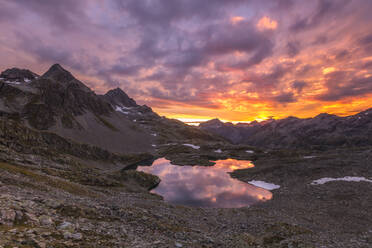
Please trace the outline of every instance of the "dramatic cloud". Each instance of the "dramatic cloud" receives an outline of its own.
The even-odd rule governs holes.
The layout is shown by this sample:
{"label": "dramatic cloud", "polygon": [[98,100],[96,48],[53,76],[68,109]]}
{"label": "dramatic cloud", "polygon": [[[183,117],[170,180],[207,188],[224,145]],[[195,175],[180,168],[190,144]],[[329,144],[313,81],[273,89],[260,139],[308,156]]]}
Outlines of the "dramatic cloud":
{"label": "dramatic cloud", "polygon": [[353,96],[361,96],[372,93],[372,76],[364,77],[357,77],[354,73],[343,71],[336,71],[331,73],[327,74],[326,83],[327,91],[323,94],[318,96],[319,100],[330,101],[334,101],[342,99],[346,97]]}
{"label": "dramatic cloud", "polygon": [[303,90],[307,85],[307,83],[302,81],[296,81],[292,83],[292,88],[296,90],[295,91],[298,93],[301,93]]}
{"label": "dramatic cloud", "polygon": [[218,117],[225,120],[242,121],[292,115],[307,117],[323,112],[345,115],[370,107],[372,95],[372,32],[370,28],[372,21],[372,2],[363,0],[317,0],[313,1],[291,0],[216,0],[212,1],[190,0],[110,0],[106,1],[90,0],[49,0],[0,0],[0,27],[2,31],[0,42],[1,70],[11,67],[28,68],[41,75],[52,63],[60,63],[98,93],[103,93],[113,87],[120,87],[139,102],[150,106],[163,115],[180,118],[203,119]]}

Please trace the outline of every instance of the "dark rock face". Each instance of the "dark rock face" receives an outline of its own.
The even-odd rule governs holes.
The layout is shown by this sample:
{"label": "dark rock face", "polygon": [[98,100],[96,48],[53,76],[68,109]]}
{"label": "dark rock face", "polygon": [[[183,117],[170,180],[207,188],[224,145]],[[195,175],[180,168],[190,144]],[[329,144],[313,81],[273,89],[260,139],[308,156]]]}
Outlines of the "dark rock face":
{"label": "dark rock face", "polygon": [[0,75],[0,78],[2,78],[5,80],[13,82],[13,81],[22,82],[28,82],[38,77],[38,75],[34,73],[29,70],[25,69],[13,68],[3,71]]}
{"label": "dark rock face", "polygon": [[203,125],[207,124],[209,128],[220,128],[226,126],[228,126],[223,123],[223,122],[216,118],[216,119],[209,120],[208,122],[200,124]]}
{"label": "dark rock face", "polygon": [[[75,139],[80,142],[100,146],[102,138],[100,134],[110,140],[110,132],[121,132],[122,137],[135,137],[139,131],[134,130],[133,133],[129,134],[132,128],[130,123],[122,124],[125,120],[124,116],[119,116],[112,107],[110,102],[96,94],[71,74],[59,65],[55,64],[45,73],[39,77],[36,74],[26,70],[14,69],[7,70],[0,75],[4,76],[0,83],[0,113],[3,115],[17,116],[21,121],[38,130],[52,130],[60,135],[71,139]],[[113,121],[120,124],[121,128],[117,128],[110,122]],[[123,149],[112,145],[112,150],[119,151]],[[92,129],[84,135],[82,132],[87,128]],[[109,149],[108,140],[104,148]],[[23,77],[27,79],[26,82],[21,80]],[[94,134],[95,138],[88,138]],[[11,78],[17,81],[10,81]],[[87,139],[80,139],[85,136]]]}
{"label": "dark rock face", "polygon": [[155,150],[156,143],[170,143],[174,140],[198,139],[213,140],[212,136],[198,129],[159,116],[149,107],[145,105],[139,105],[123,91],[119,88],[111,90],[104,95],[98,95],[77,79],[60,65],[56,63],[40,77],[30,71],[17,69],[11,69],[2,73],[3,77],[0,81],[0,116],[12,116],[28,127],[40,130],[52,132],[62,137],[76,141],[80,143],[87,144],[120,154],[149,152]]}
{"label": "dark rock face", "polygon": [[313,118],[301,119],[294,117],[290,117],[279,120],[270,120],[259,123],[255,122],[248,124],[234,125],[226,123],[217,122],[213,120],[200,124],[200,128],[221,136],[236,144],[246,144],[250,145],[274,148],[323,148],[339,146],[366,146],[372,144],[372,108],[355,115],[346,117],[339,117],[335,115],[325,114],[321,114]]}
{"label": "dark rock face", "polygon": [[240,135],[239,128],[234,126],[232,123],[224,123],[218,119],[213,119],[211,120],[200,124],[201,129],[206,130],[214,134],[216,134],[225,138],[236,144],[241,142],[242,140],[242,136]]}
{"label": "dark rock face", "polygon": [[79,86],[82,88],[89,90],[89,88],[75,78],[73,75],[58,64],[55,64],[50,67],[48,71],[43,74],[42,77],[46,79],[50,79],[61,84],[65,86],[67,86],[70,84],[74,84]]}
{"label": "dark rock face", "polygon": [[88,110],[94,113],[99,114],[106,114],[113,110],[112,109],[107,102],[105,102],[101,99],[93,92],[89,90],[89,91],[82,87],[73,80],[65,85],[63,85],[57,81],[55,81],[48,79],[44,79],[43,77],[35,82],[36,86],[40,91],[40,100],[49,106],[52,110],[56,112],[63,109],[66,112],[73,115],[80,115]]}
{"label": "dark rock face", "polygon": [[138,106],[136,102],[131,98],[122,90],[120,88],[116,88],[107,92],[104,96],[104,98],[114,106],[129,107],[136,107]]}
{"label": "dark rock face", "polygon": [[106,115],[113,111],[110,105],[99,97],[81,82],[72,76],[72,74],[64,69],[60,65],[55,64],[44,74],[39,78],[30,83],[33,88],[38,89],[39,94],[36,94],[28,103],[24,109],[24,114],[28,120],[30,125],[38,129],[47,129],[55,124],[57,119],[62,118],[64,124],[70,124],[65,126],[70,128],[74,127],[75,120],[74,117],[81,115],[89,111],[97,115]]}

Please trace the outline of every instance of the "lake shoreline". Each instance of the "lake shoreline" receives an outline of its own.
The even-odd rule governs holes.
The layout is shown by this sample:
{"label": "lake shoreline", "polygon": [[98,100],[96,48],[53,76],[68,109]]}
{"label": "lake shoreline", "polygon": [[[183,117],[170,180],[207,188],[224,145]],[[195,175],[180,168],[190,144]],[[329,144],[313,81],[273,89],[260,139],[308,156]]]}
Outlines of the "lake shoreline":
{"label": "lake shoreline", "polygon": [[[189,161],[194,158],[222,159],[227,156],[254,161],[256,167],[232,172],[231,176],[245,182],[254,180],[274,183],[282,187],[272,191],[274,197],[268,201],[241,208],[207,208],[179,206],[167,203],[157,195],[149,193],[148,188],[157,182],[157,178],[146,174],[128,170],[122,175],[120,171],[95,169],[91,164],[86,167],[71,156],[58,156],[59,161],[33,155],[20,154],[0,146],[3,150],[2,159],[10,162],[0,164],[0,195],[1,221],[8,221],[0,230],[0,245],[11,244],[19,244],[15,240],[53,244],[65,247],[83,246],[88,244],[92,247],[130,247],[137,245],[144,247],[174,247],[176,243],[186,247],[323,247],[368,247],[371,243],[372,198],[371,193],[372,183],[336,181],[318,185],[310,185],[315,180],[326,177],[338,178],[348,176],[372,178],[371,158],[372,148],[354,149],[336,149],[325,151],[295,151],[291,150],[273,151],[240,146],[213,144],[200,144],[201,149],[185,148],[170,148],[177,151],[179,160]],[[32,163],[28,161],[40,161],[43,163]],[[15,216],[22,216],[21,222]],[[221,153],[213,152],[221,148]],[[169,153],[170,158],[176,155]],[[253,149],[253,153],[245,152]]]}

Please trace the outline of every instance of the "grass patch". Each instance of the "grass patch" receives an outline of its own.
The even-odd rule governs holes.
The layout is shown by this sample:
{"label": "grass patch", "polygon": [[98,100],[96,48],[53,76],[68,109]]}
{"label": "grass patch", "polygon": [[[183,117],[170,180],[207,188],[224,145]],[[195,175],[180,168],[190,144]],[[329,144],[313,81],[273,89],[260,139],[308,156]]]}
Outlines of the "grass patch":
{"label": "grass patch", "polygon": [[112,180],[103,176],[99,173],[91,169],[79,167],[77,166],[72,170],[58,170],[50,168],[43,168],[42,171],[46,174],[56,177],[59,177],[75,183],[91,186],[108,187],[120,187],[123,185],[118,182],[114,180]]}
{"label": "grass patch", "polygon": [[93,192],[83,188],[73,183],[66,181],[54,178],[51,178],[45,175],[39,174],[29,170],[23,167],[19,166],[12,165],[7,163],[0,163],[0,169],[5,170],[11,173],[15,173],[20,174],[33,180],[36,182],[45,183],[45,184],[54,188],[60,189],[72,194],[76,195],[85,196],[95,197],[98,195],[97,194]]}
{"label": "grass patch", "polygon": [[110,129],[114,131],[119,131],[115,126],[108,121],[102,117],[98,115],[96,115],[96,118],[103,124]]}
{"label": "grass patch", "polygon": [[72,115],[66,114],[64,114],[61,118],[61,122],[63,126],[63,127],[71,129],[71,127],[72,129],[74,125],[73,124],[73,119]]}
{"label": "grass patch", "polygon": [[116,176],[118,179],[128,183],[135,182],[140,186],[149,190],[153,189],[155,187],[160,183],[160,179],[157,176],[139,171],[133,170],[125,170],[121,171],[120,176]]}

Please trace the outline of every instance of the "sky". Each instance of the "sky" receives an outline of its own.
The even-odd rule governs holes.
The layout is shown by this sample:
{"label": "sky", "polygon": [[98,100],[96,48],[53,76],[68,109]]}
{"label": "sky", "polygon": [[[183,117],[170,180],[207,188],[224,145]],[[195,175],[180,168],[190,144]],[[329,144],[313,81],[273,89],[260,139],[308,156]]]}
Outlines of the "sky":
{"label": "sky", "polygon": [[44,73],[53,63],[59,63],[100,95],[111,89],[120,87],[139,103],[148,105],[161,115],[186,121],[197,121],[215,118],[227,121],[240,122],[292,116],[307,118],[325,112],[344,116],[356,113],[372,106],[372,1],[366,0],[228,0],[78,0],[0,0],[0,71],[13,67],[29,69],[39,74]]}

